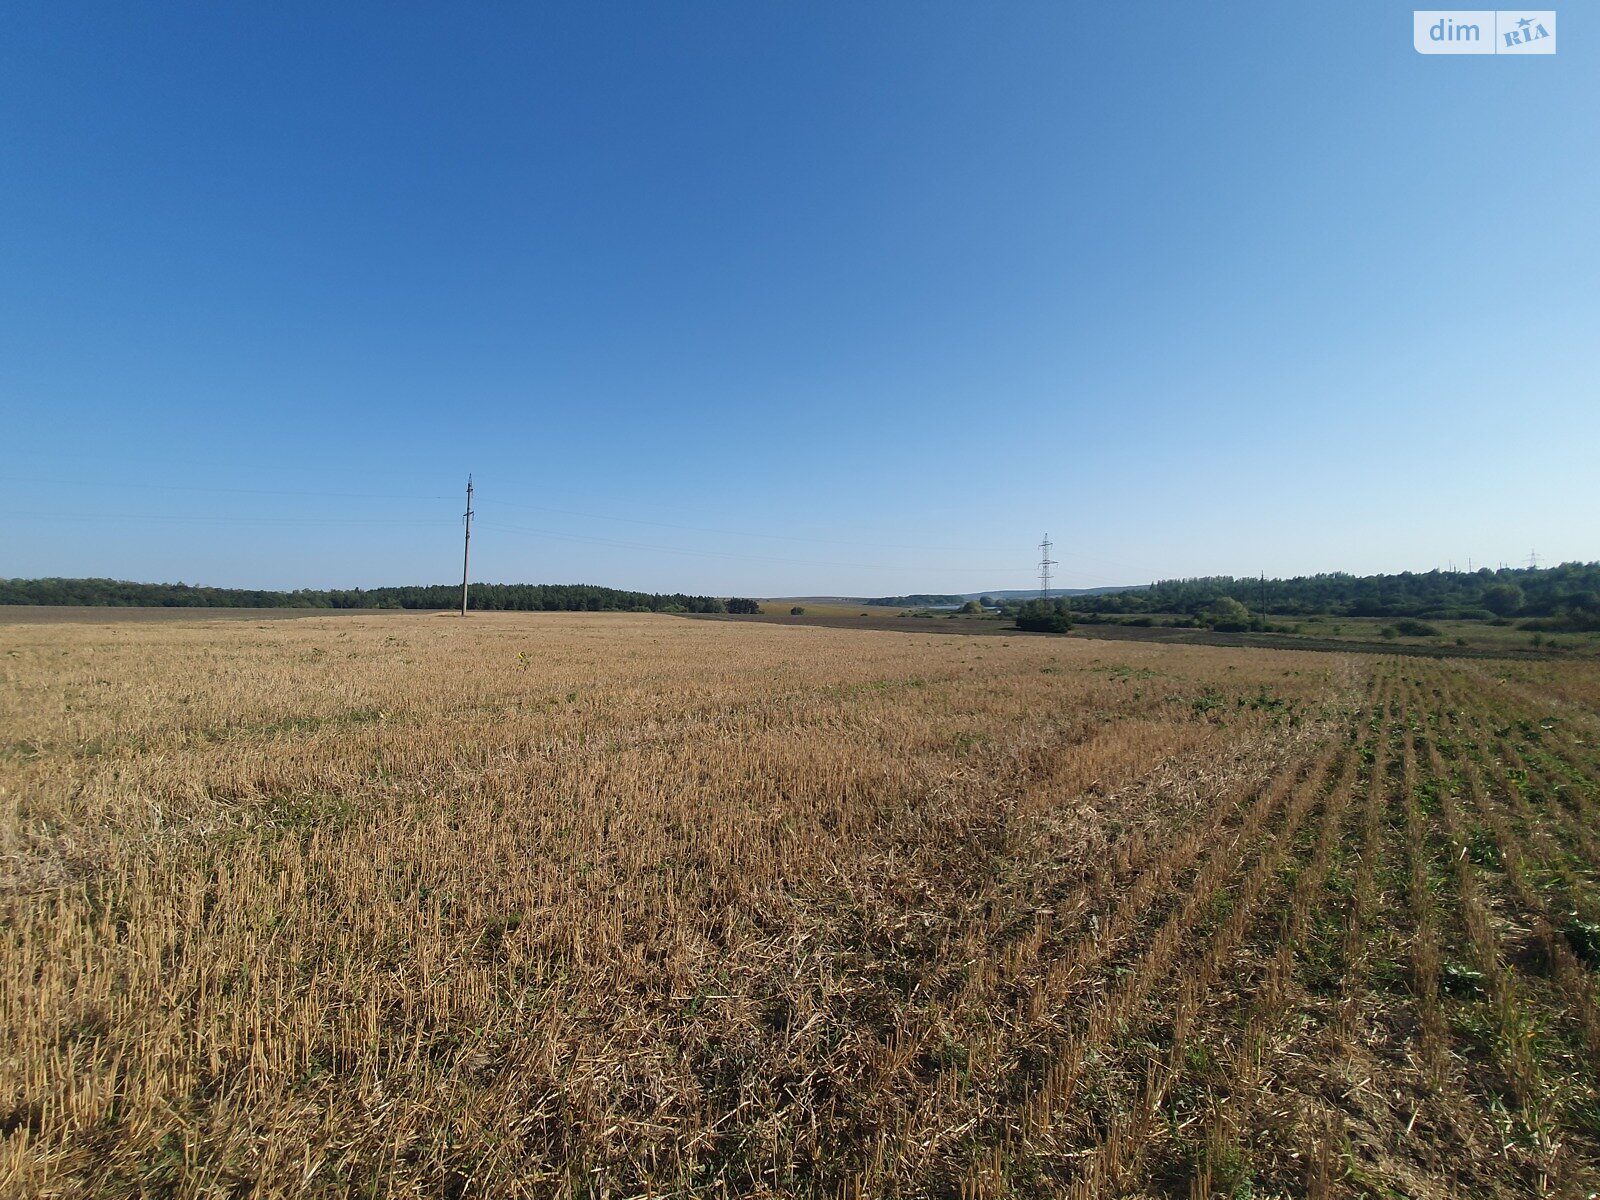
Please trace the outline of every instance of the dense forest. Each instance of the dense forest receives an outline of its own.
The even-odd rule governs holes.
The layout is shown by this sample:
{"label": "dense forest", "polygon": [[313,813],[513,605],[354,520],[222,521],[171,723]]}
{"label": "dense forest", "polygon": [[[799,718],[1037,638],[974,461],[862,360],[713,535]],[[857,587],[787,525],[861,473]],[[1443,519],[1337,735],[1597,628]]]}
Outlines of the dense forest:
{"label": "dense forest", "polygon": [[1572,628],[1600,628],[1600,563],[1567,563],[1553,568],[1450,571],[1364,576],[1336,573],[1281,579],[1215,577],[1160,581],[1144,589],[1075,599],[1074,606],[1078,611],[1121,614],[1170,613],[1198,616],[1224,598],[1234,600],[1253,613],[1280,616],[1338,615],[1355,617],[1461,619],[1549,618]]}
{"label": "dense forest", "polygon": [[960,605],[966,600],[966,596],[951,594],[912,594],[914,595],[881,597],[866,599],[865,603],[870,606],[897,607],[920,607]]}
{"label": "dense forest", "polygon": [[[205,587],[182,584],[149,584],[100,579],[0,579],[0,604],[179,607],[318,608],[343,609],[364,608],[446,610],[459,607],[461,594],[459,585],[433,585],[346,589],[278,591]],[[469,608],[476,610],[729,612],[730,602],[714,597],[634,592],[590,585],[473,584],[469,592]],[[749,601],[734,606],[732,611],[749,611],[755,606]]]}

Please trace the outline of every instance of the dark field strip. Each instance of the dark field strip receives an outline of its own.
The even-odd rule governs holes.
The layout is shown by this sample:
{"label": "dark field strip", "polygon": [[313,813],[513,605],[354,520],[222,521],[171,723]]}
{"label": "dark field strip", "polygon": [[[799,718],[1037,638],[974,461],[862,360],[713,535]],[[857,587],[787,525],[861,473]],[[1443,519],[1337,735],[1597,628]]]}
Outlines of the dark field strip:
{"label": "dark field strip", "polygon": [[1015,637],[1043,640],[1065,637],[1153,645],[1207,646],[1237,649],[1266,649],[1432,659],[1495,660],[1539,662],[1564,660],[1564,654],[1533,649],[1436,645],[1407,645],[1388,642],[1259,633],[1221,633],[1200,629],[1078,624],[1069,635],[1018,632],[1014,626],[1000,621],[959,618],[892,616],[871,616],[864,618],[829,614],[779,614],[741,615],[694,613],[680,615],[686,620],[769,624],[781,626],[804,626],[842,630],[870,630],[908,633]]}

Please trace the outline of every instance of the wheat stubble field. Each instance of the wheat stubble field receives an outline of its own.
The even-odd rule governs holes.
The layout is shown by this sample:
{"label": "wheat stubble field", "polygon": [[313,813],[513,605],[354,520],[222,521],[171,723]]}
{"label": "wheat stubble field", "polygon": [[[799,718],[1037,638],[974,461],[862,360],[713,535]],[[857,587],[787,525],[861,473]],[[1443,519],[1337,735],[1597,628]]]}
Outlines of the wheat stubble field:
{"label": "wheat stubble field", "polygon": [[1439,661],[1033,638],[926,636],[608,614],[403,615],[327,619],[0,625],[0,1193],[9,1196],[1586,1196],[1600,1186],[1600,718],[1600,665]]}

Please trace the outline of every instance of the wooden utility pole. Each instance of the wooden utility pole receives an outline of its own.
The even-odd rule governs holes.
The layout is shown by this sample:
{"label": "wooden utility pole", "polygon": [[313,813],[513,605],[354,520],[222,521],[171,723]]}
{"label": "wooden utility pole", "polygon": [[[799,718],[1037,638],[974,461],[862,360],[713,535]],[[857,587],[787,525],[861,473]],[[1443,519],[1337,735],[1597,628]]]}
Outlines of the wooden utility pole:
{"label": "wooden utility pole", "polygon": [[470,473],[467,488],[467,502],[464,520],[463,580],[462,586],[461,615],[465,619],[468,603],[468,569],[470,553],[471,524],[473,515],[472,498],[474,489]]}

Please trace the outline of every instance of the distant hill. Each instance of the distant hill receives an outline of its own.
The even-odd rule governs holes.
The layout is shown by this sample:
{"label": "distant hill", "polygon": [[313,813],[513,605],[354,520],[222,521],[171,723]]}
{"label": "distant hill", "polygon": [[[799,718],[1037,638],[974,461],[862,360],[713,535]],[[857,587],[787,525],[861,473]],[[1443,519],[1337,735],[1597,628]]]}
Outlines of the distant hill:
{"label": "distant hill", "polygon": [[[971,592],[963,594],[914,594],[890,597],[864,598],[852,601],[874,606],[899,607],[922,607],[956,605],[986,597],[998,600],[1029,599],[1038,597],[1039,588]],[[1068,597],[1112,594],[1139,589],[1149,585],[1123,585],[1083,589],[1051,588],[1052,597]]]}
{"label": "distant hill", "polygon": [[[1078,589],[1070,588],[1050,588],[1051,597],[1093,596],[1114,594],[1145,589],[1150,585],[1116,585],[1091,588]],[[1002,590],[969,593],[960,598],[961,600],[976,599],[987,596],[997,599],[1025,599],[1038,598],[1039,588]]]}

